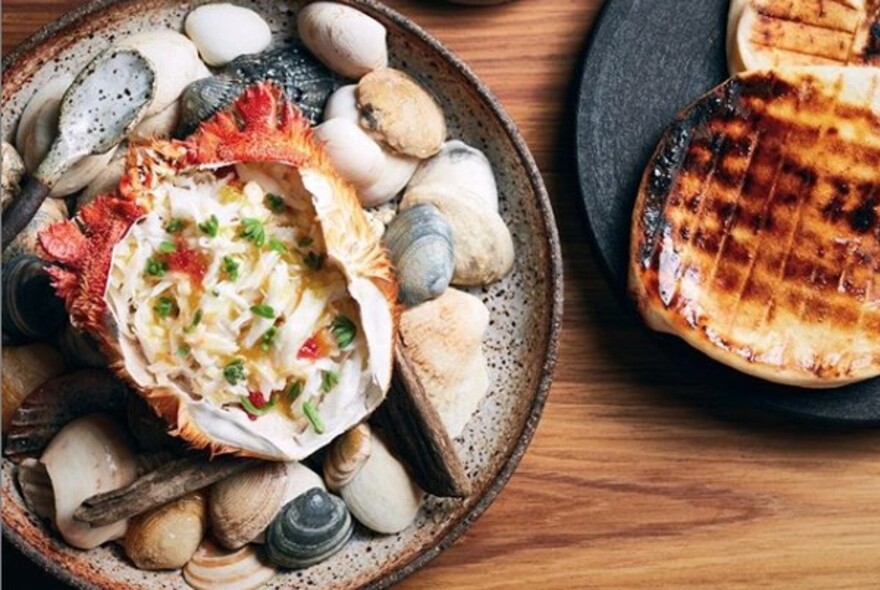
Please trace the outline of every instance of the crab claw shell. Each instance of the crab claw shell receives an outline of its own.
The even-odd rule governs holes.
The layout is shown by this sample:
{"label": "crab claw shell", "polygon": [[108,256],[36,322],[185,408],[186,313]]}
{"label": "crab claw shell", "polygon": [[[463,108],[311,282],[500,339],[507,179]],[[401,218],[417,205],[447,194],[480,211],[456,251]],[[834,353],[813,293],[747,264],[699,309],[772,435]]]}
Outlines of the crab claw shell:
{"label": "crab claw shell", "polygon": [[497,214],[499,206],[499,198],[496,180],[491,164],[483,152],[459,140],[453,140],[445,142],[439,153],[429,159],[422,161],[406,188],[408,192],[429,192],[445,195],[469,195]]}
{"label": "crab claw shell", "polygon": [[174,569],[182,567],[191,559],[204,537],[207,527],[206,502],[205,496],[199,492],[194,492],[150,511],[131,518],[122,544],[127,555],[139,569],[148,570]]}
{"label": "crab claw shell", "polygon": [[277,571],[265,558],[262,550],[254,545],[248,545],[232,553],[217,546],[210,539],[205,539],[183,569],[184,580],[195,590],[256,590],[262,587],[276,575]]}
{"label": "crab claw shell", "polygon": [[58,350],[46,344],[41,343],[22,346],[2,346],[2,353],[2,422],[2,431],[7,434],[11,420],[27,396],[43,383],[62,374],[65,369],[64,360]]}
{"label": "crab claw shell", "polygon": [[29,255],[21,255],[3,265],[0,275],[2,275],[2,314],[3,342],[12,344],[33,341],[46,341],[58,333],[66,323],[67,318],[63,303],[55,294],[50,284],[50,276],[45,272],[46,262]]}
{"label": "crab claw shell", "polygon": [[2,153],[0,153],[0,176],[2,176],[2,183],[0,183],[0,209],[5,210],[8,205],[16,198],[20,189],[20,182],[25,169],[23,160],[13,146],[3,140],[2,145]]}
{"label": "crab claw shell", "polygon": [[109,540],[120,538],[126,533],[127,521],[122,521],[101,527],[94,527],[74,519],[73,514],[82,501],[96,494],[124,487],[137,477],[137,466],[134,454],[128,445],[123,431],[108,415],[93,414],[73,421],[63,428],[47,447],[39,461],[44,464],[51,481],[55,500],[55,525],[68,544],[84,549],[91,549]]}
{"label": "crab claw shell", "polygon": [[281,462],[267,462],[221,480],[210,488],[210,506],[211,526],[214,537],[227,549],[237,549],[252,541],[260,535],[272,521],[281,508],[287,486],[287,466]]}
{"label": "crab claw shell", "polygon": [[21,493],[27,507],[41,518],[53,520],[55,512],[55,501],[50,478],[44,465],[35,458],[27,458],[17,466],[17,478]]}
{"label": "crab claw shell", "polygon": [[349,78],[357,79],[374,69],[386,66],[388,61],[386,38],[387,34],[386,29],[378,21],[351,7],[332,2],[315,2],[302,9],[297,18],[297,27],[300,37],[308,48],[323,62],[333,70]]}

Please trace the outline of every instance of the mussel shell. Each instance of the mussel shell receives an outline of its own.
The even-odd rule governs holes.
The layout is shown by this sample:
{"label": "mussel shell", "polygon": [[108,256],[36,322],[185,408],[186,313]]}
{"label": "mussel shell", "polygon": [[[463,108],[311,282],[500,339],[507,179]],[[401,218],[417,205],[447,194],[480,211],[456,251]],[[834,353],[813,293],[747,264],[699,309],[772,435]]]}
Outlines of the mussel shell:
{"label": "mussel shell", "polygon": [[438,297],[444,293],[451,282],[454,270],[453,240],[451,227],[435,206],[428,204],[412,206],[398,214],[389,224],[383,239],[390,252],[399,284],[401,301],[410,307]]}
{"label": "mussel shell", "polygon": [[45,340],[58,333],[66,322],[66,314],[63,302],[56,295],[50,283],[50,277],[45,270],[47,263],[33,256],[23,255],[13,259],[2,267],[2,322],[4,343],[21,343]]}
{"label": "mussel shell", "polygon": [[344,503],[340,498],[333,496],[318,488],[314,488],[301,495],[282,508],[269,527],[266,537],[266,548],[270,560],[281,566],[295,569],[308,567],[326,559],[340,550],[353,535],[353,521]]}
{"label": "mussel shell", "polygon": [[175,137],[182,138],[192,133],[199,123],[231,105],[249,85],[262,81],[273,82],[300,108],[308,119],[314,123],[320,122],[324,104],[335,89],[343,84],[343,80],[329,70],[300,45],[291,45],[263,53],[240,56],[231,62],[217,75],[194,82],[187,87],[181,98],[181,114]]}

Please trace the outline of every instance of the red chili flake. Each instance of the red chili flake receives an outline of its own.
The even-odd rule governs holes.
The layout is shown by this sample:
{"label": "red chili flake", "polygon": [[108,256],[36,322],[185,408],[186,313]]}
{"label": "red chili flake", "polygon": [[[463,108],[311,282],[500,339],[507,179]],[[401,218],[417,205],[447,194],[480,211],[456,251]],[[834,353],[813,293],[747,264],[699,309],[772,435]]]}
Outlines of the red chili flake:
{"label": "red chili flake", "polygon": [[316,337],[312,336],[302,345],[297,354],[298,359],[314,361],[320,357],[319,345]]}
{"label": "red chili flake", "polygon": [[194,282],[200,285],[207,271],[207,263],[205,255],[201,251],[186,247],[182,241],[178,241],[176,251],[167,255],[167,262],[169,270],[185,272],[190,275]]}
{"label": "red chili flake", "polygon": [[263,408],[268,402],[265,397],[263,393],[259,391],[249,391],[249,399],[255,408]]}

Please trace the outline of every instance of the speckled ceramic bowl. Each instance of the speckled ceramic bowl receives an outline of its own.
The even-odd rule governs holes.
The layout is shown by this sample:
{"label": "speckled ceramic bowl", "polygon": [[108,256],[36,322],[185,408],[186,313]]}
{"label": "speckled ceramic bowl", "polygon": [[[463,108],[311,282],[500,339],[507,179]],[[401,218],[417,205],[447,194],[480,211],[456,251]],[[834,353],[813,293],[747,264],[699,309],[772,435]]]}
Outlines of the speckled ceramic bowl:
{"label": "speckled ceramic bowl", "polygon": [[[471,498],[464,502],[429,499],[412,527],[395,536],[373,536],[362,529],[340,554],[305,571],[280,574],[267,588],[311,587],[329,589],[389,586],[424,565],[458,538],[493,501],[520,461],[536,427],[551,382],[561,318],[562,278],[558,238],[548,198],[535,164],[516,128],[489,92],[460,60],[406,18],[371,0],[349,0],[352,4],[388,26],[391,63],[417,77],[437,95],[447,115],[450,134],[484,150],[494,165],[501,196],[501,212],[514,237],[517,254],[515,271],[500,283],[476,292],[489,306],[492,320],[485,344],[492,382],[490,392],[456,444],[475,489]],[[21,111],[34,92],[60,71],[75,72],[113,41],[130,33],[165,27],[181,30],[185,15],[198,3],[169,0],[96,0],[44,29],[3,60],[2,135],[9,141]],[[179,572],[146,572],[133,568],[114,544],[84,553],[67,546],[24,506],[13,480],[13,464],[2,460],[2,517],[4,534],[26,554],[64,580],[80,587],[112,589],[188,588]],[[284,0],[241,1],[267,18],[277,41],[294,36],[295,14],[303,2]]]}

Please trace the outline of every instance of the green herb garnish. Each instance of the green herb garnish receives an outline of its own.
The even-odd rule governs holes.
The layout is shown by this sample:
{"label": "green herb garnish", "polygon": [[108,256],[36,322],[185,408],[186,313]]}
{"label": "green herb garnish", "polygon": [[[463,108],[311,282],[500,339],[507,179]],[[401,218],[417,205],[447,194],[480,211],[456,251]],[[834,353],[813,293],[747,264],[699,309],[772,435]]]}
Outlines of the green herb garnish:
{"label": "green herb garnish", "polygon": [[168,264],[153,257],[147,259],[146,272],[148,275],[160,278],[163,277],[168,269]]}
{"label": "green herb garnish", "polygon": [[241,227],[238,235],[252,242],[258,247],[262,247],[265,242],[265,230],[261,221],[255,218],[244,218],[241,223]]}
{"label": "green herb garnish", "polygon": [[263,353],[268,352],[274,343],[274,340],[277,334],[277,328],[273,326],[266,331],[261,337],[260,342],[260,348]]}
{"label": "green herb garnish", "polygon": [[229,384],[234,385],[245,378],[245,372],[243,360],[237,359],[226,364],[223,371],[224,377]]}
{"label": "green herb garnish", "polygon": [[216,215],[212,214],[209,219],[205,222],[198,225],[199,230],[211,237],[216,237],[219,232],[219,221]]}
{"label": "green herb garnish", "polygon": [[193,332],[197,326],[201,323],[202,317],[202,310],[199,308],[195,313],[194,317],[190,325],[184,328],[184,333],[188,334]]}
{"label": "green herb garnish", "polygon": [[334,371],[322,371],[322,381],[321,388],[324,393],[327,393],[335,387],[339,382],[339,374]]}
{"label": "green herb garnish", "polygon": [[292,402],[296,400],[301,394],[303,390],[304,386],[303,381],[296,381],[290,385],[286,393],[288,401]]}
{"label": "green herb garnish", "polygon": [[257,417],[263,416],[273,409],[277,402],[277,397],[273,395],[270,399],[264,406],[257,408],[251,401],[248,396],[240,396],[241,403],[247,413]]}
{"label": "green herb garnish", "polygon": [[239,274],[239,263],[229,256],[224,256],[222,260],[222,270],[225,275],[232,281],[238,280]]}
{"label": "green herb garnish", "polygon": [[285,210],[285,206],[283,198],[277,195],[270,193],[266,194],[266,204],[270,210],[277,214],[281,213]]}
{"label": "green herb garnish", "polygon": [[344,315],[337,315],[332,322],[330,330],[340,349],[344,349],[353,342],[357,334],[357,327],[351,319]]}
{"label": "green herb garnish", "polygon": [[313,270],[318,271],[323,267],[324,260],[324,256],[313,251],[309,251],[304,258],[304,262],[307,266]]}
{"label": "green herb garnish", "polygon": [[251,306],[250,311],[259,316],[263,317],[267,319],[275,319],[275,311],[270,305],[262,304],[258,305]]}
{"label": "green herb garnish", "polygon": [[281,241],[276,238],[270,238],[268,245],[269,249],[278,252],[283,253],[287,251],[286,245]]}
{"label": "green herb garnish", "polygon": [[154,311],[162,318],[166,318],[177,312],[177,306],[175,301],[169,297],[161,296],[153,307]]}
{"label": "green herb garnish", "polygon": [[174,218],[169,221],[169,223],[164,227],[167,232],[172,234],[177,233],[183,229],[186,225],[185,221],[179,218]]}
{"label": "green herb garnish", "polygon": [[177,246],[172,242],[168,241],[164,241],[159,244],[158,250],[159,252],[167,254],[173,253],[177,251]]}
{"label": "green herb garnish", "polygon": [[310,401],[305,401],[303,404],[303,411],[317,434],[323,434],[325,429],[324,425],[317,410]]}
{"label": "green herb garnish", "polygon": [[182,345],[177,349],[176,354],[179,357],[184,357],[188,355],[191,351],[191,347],[187,345]]}

